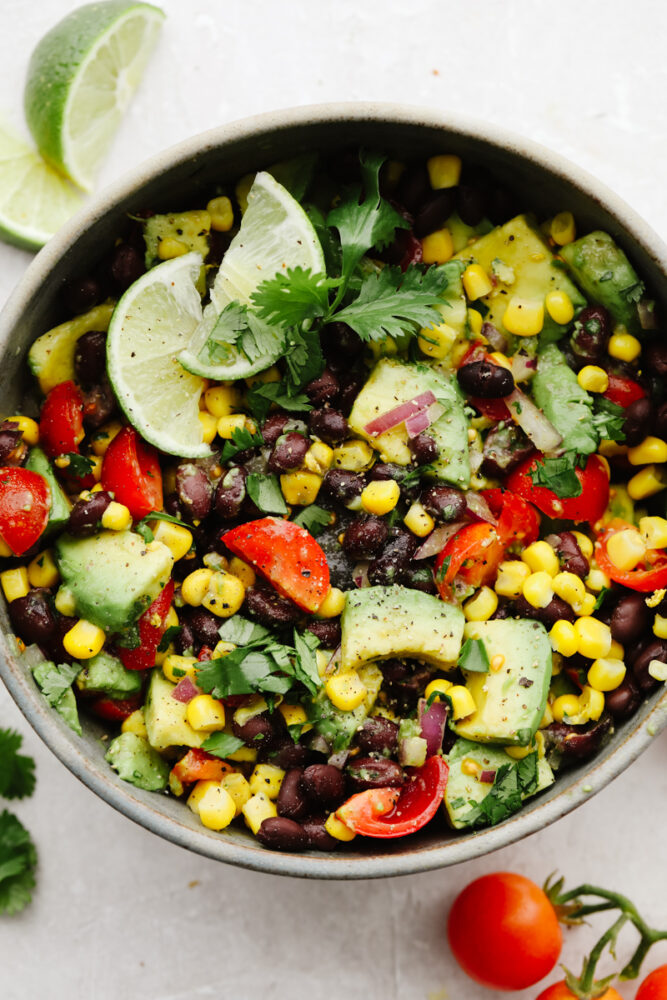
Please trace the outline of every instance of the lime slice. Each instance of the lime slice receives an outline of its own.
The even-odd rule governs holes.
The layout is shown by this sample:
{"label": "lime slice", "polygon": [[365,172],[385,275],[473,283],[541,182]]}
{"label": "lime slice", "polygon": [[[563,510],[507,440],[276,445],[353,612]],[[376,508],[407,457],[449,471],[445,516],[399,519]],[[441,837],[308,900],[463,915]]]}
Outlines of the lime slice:
{"label": "lime slice", "polygon": [[112,316],[107,337],[107,371],[117,398],[129,421],[145,439],[162,451],[182,457],[195,458],[210,455],[210,447],[203,442],[202,426],[199,418],[199,400],[206,383],[202,379],[185,371],[177,359],[185,344],[189,341],[202,318],[201,299],[195,285],[202,266],[202,256],[197,253],[190,253],[157,265],[132,284],[119,301]]}
{"label": "lime slice", "polygon": [[277,332],[273,342],[267,340],[262,357],[255,357],[243,351],[243,337],[238,344],[228,346],[229,360],[223,364],[211,364],[203,350],[220,312],[233,300],[249,305],[252,294],[261,282],[289,269],[300,267],[317,273],[326,271],[322,248],[312,223],[301,206],[278,181],[267,172],[259,172],[248,194],[248,205],[239,230],[225,253],[211,292],[211,302],[205,308],[202,322],[187,350],[180,357],[181,364],[190,372],[221,381],[250,376],[269,367],[283,353],[282,339]]}
{"label": "lime slice", "polygon": [[0,239],[28,250],[37,250],[77,211],[82,202],[81,195],[59,174],[45,163],[42,159],[27,143],[0,124]]}
{"label": "lime slice", "polygon": [[41,154],[54,166],[85,190],[91,190],[97,170],[106,153],[121,119],[141,79],[164,17],[163,12],[152,5],[121,0],[104,0],[88,4],[73,11],[47,33],[34,50],[29,65],[24,97],[26,119]]}

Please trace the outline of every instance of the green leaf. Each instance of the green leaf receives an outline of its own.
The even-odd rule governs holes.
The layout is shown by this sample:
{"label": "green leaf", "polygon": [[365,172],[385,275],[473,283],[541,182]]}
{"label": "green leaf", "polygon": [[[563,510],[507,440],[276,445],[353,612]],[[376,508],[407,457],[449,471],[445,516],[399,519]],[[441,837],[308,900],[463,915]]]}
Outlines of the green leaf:
{"label": "green leaf", "polygon": [[620,442],[624,441],[626,436],[624,431],[625,417],[625,411],[622,407],[600,396],[596,400],[596,411],[593,415],[593,424],[600,439],[606,439]]}
{"label": "green leaf", "polygon": [[314,537],[320,534],[323,529],[329,526],[332,522],[332,512],[313,504],[303,508],[293,519],[293,522],[304,528]]}
{"label": "green leaf", "polygon": [[304,322],[325,316],[328,310],[328,292],[337,282],[322,273],[314,273],[307,269],[298,267],[279,274],[261,283],[252,295],[252,301],[258,316],[268,322],[278,324],[283,327],[301,326]]}
{"label": "green leaf", "polygon": [[490,660],[483,640],[479,639],[469,638],[463,644],[458,660],[458,667],[461,669],[474,672],[488,672],[490,667]]}
{"label": "green leaf", "polygon": [[277,349],[283,344],[283,334],[281,329],[268,324],[246,305],[233,301],[226,306],[217,318],[214,326],[197,357],[203,364],[222,365],[233,363],[240,351],[251,363],[267,356],[275,357]]}
{"label": "green leaf", "polygon": [[576,474],[575,469],[580,463],[580,457],[574,451],[557,458],[545,458],[537,462],[530,473],[534,485],[547,487],[559,498],[572,498],[580,496],[582,492],[582,486]]}
{"label": "green leaf", "polygon": [[202,745],[202,749],[215,756],[224,759],[244,745],[244,741],[231,734],[220,731],[212,734],[206,739]]}
{"label": "green leaf", "polygon": [[0,913],[11,915],[20,911],[30,902],[35,884],[35,872],[37,861],[37,854],[29,833],[12,813],[5,810],[0,815]]}
{"label": "green leaf", "polygon": [[219,630],[220,638],[225,641],[233,643],[238,646],[248,646],[272,638],[270,630],[265,627],[251,621],[238,614],[224,621]]}
{"label": "green leaf", "polygon": [[317,665],[315,651],[319,645],[319,640],[311,633],[300,634],[294,629],[294,645],[296,653],[295,670],[295,675],[312,694],[316,694],[322,684]]}
{"label": "green leaf", "polygon": [[182,632],[182,625],[174,625],[167,628],[162,637],[158,645],[158,652],[166,652],[173,639]]}
{"label": "green leaf", "polygon": [[57,665],[50,661],[43,661],[32,668],[35,680],[49,704],[58,712],[70,728],[81,737],[82,731],[72,685],[80,668],[78,665],[63,664]]}
{"label": "green leaf", "polygon": [[500,822],[520,809],[524,798],[533,793],[537,787],[537,753],[533,752],[522,760],[501,766],[496,773],[494,783],[489,793],[475,807],[475,816],[470,817],[473,822],[493,825]]}
{"label": "green leaf", "polygon": [[31,795],[34,790],[35,782],[35,763],[32,757],[18,753],[22,743],[22,737],[18,732],[8,729],[0,729],[0,796],[10,799],[21,799]]}
{"label": "green leaf", "polygon": [[239,694],[249,694],[262,689],[261,682],[270,675],[273,669],[273,664],[270,658],[261,651],[238,648],[222,657],[203,662],[197,669],[197,684],[204,691],[219,699]]}
{"label": "green leaf", "polygon": [[257,473],[249,473],[246,482],[247,493],[250,498],[262,512],[283,515],[289,513],[276,476]]}
{"label": "green leaf", "polygon": [[286,332],[285,359],[287,370],[288,395],[293,396],[297,395],[302,388],[322,373],[325,363],[321,347],[320,336],[317,329],[301,331],[294,327]]}
{"label": "green leaf", "polygon": [[154,540],[154,535],[148,524],[149,521],[163,521],[179,525],[183,525],[182,520],[163,511],[152,511],[145,516],[136,524],[134,529],[144,540],[147,544]]}
{"label": "green leaf", "polygon": [[65,469],[66,472],[78,477],[83,478],[92,472],[94,462],[90,457],[69,451],[65,456],[69,461]]}
{"label": "green leaf", "polygon": [[251,413],[259,422],[263,422],[268,414],[272,403],[289,412],[308,412],[313,408],[306,394],[289,395],[283,383],[275,382],[259,386],[247,392],[246,397],[246,403]]}
{"label": "green leaf", "polygon": [[595,611],[601,607],[604,602],[607,593],[609,592],[610,588],[602,587],[596,599],[593,609]]}
{"label": "green leaf", "polygon": [[260,432],[253,433],[245,427],[243,428],[234,428],[231,440],[226,440],[221,453],[220,459],[223,463],[227,462],[243,451],[260,447],[265,443]]}

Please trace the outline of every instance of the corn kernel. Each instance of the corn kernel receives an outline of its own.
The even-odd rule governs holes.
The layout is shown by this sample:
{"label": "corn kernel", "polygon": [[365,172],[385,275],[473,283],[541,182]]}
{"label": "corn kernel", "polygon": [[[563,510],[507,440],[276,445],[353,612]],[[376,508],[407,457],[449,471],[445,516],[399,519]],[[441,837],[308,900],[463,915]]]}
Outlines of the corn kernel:
{"label": "corn kernel", "polygon": [[422,259],[425,264],[443,264],[450,260],[454,252],[454,246],[451,233],[448,228],[445,227],[432,233],[421,239],[422,253]]}
{"label": "corn kernel", "polygon": [[586,593],[581,602],[573,609],[577,616],[592,616],[595,610],[597,599],[594,594]]}
{"label": "corn kernel", "polygon": [[471,333],[476,336],[480,336],[484,320],[481,313],[477,310],[470,308],[467,311],[467,323]]}
{"label": "corn kernel", "polygon": [[95,480],[96,484],[100,483],[102,471],[102,466],[103,462],[102,457],[94,455],[89,457],[90,463],[90,473]]}
{"label": "corn kernel", "polygon": [[220,196],[210,200],[207,205],[206,209],[210,217],[210,226],[212,230],[223,232],[228,232],[232,227],[234,223],[234,214],[231,200],[225,196]]}
{"label": "corn kernel", "polygon": [[213,570],[206,568],[200,568],[186,576],[181,585],[181,596],[186,604],[197,607],[201,605],[208,591],[213,575]]}
{"label": "corn kernel", "polygon": [[426,164],[430,182],[431,188],[435,190],[454,187],[458,186],[462,168],[462,162],[459,156],[452,154],[441,154],[428,159]]}
{"label": "corn kernel", "polygon": [[272,818],[277,816],[277,810],[275,805],[262,791],[253,795],[242,807],[242,813],[246,823],[253,833],[256,835],[262,823],[265,819]]}
{"label": "corn kernel", "polygon": [[588,589],[597,593],[604,589],[608,589],[611,584],[609,577],[601,570],[597,567],[593,567],[586,578],[585,583]]}
{"label": "corn kernel", "polygon": [[186,720],[195,731],[202,732],[214,732],[223,729],[225,725],[225,714],[224,707],[220,701],[214,698],[209,694],[202,694],[194,697],[186,704]]}
{"label": "corn kernel", "polygon": [[609,383],[609,379],[606,371],[598,365],[586,365],[581,369],[577,375],[577,380],[580,387],[588,392],[599,393],[603,393],[607,390]]}
{"label": "corn kernel", "polygon": [[574,307],[572,301],[569,296],[565,291],[555,290],[547,294],[545,300],[545,305],[548,313],[552,320],[560,325],[566,325],[570,323],[574,316]]}
{"label": "corn kernel", "polygon": [[588,685],[583,688],[579,698],[579,704],[580,708],[578,718],[578,724],[584,723],[590,721],[597,721],[604,710],[605,701],[603,691],[596,690]]}
{"label": "corn kernel", "polygon": [[218,831],[225,829],[236,816],[236,803],[230,794],[222,785],[220,781],[197,782],[195,789],[200,785],[206,786],[202,793],[198,796],[197,805],[197,813],[203,825],[207,828]]}
{"label": "corn kernel", "polygon": [[266,384],[282,382],[282,375],[279,368],[274,365],[263,371],[250,376],[244,380],[249,389],[253,389]]}
{"label": "corn kernel", "polygon": [[28,570],[26,566],[21,566],[0,572],[0,581],[6,600],[11,603],[12,601],[26,596],[29,591],[29,583]]}
{"label": "corn kernel", "polygon": [[541,540],[531,544],[522,552],[521,557],[522,561],[526,563],[534,573],[542,571],[548,573],[551,577],[555,577],[559,571],[559,562],[555,551],[548,542]]}
{"label": "corn kernel", "polygon": [[207,411],[218,419],[225,416],[229,416],[236,413],[241,402],[241,395],[238,389],[231,383],[213,385],[206,390],[203,397]]}
{"label": "corn kernel", "polygon": [[494,351],[487,356],[492,359],[500,366],[505,368],[510,371],[512,370],[512,364],[510,360],[506,355],[499,351]]}
{"label": "corn kernel", "polygon": [[434,695],[436,696],[435,700],[440,701],[439,695],[448,693],[448,691],[453,687],[452,682],[444,678],[433,678],[426,687],[424,693],[424,697],[428,700]]}
{"label": "corn kernel", "polygon": [[513,597],[520,597],[523,592],[523,585],[531,574],[530,569],[527,564],[519,560],[509,560],[501,563],[498,569],[497,577],[494,586],[496,593],[502,596]]}
{"label": "corn kernel", "polygon": [[580,710],[579,697],[574,694],[566,694],[556,698],[552,705],[552,713],[555,720],[559,722],[575,719],[578,715]]}
{"label": "corn kernel", "polygon": [[[61,586],[56,593],[54,601],[54,606],[59,613],[67,617],[73,617],[76,613],[76,604],[73,593],[66,586]],[[17,595],[21,597],[26,595]]]}
{"label": "corn kernel", "polygon": [[575,221],[572,212],[565,211],[557,214],[551,221],[550,228],[550,235],[556,244],[563,246],[574,241],[576,237],[576,230]]}
{"label": "corn kernel", "polygon": [[182,656],[174,654],[168,654],[165,658],[162,664],[162,670],[165,677],[174,683],[178,683],[182,678],[187,676],[194,680],[196,677],[196,668],[198,665],[198,660],[192,656]]}
{"label": "corn kernel", "polygon": [[639,519],[639,530],[647,548],[654,549],[659,549],[667,547],[667,519],[657,516],[646,516]]}
{"label": "corn kernel", "polygon": [[434,520],[420,502],[413,502],[403,520],[406,527],[415,535],[421,538],[425,537],[431,533],[435,526]]}
{"label": "corn kernel", "polygon": [[101,526],[107,530],[118,531],[125,531],[132,523],[132,517],[128,508],[124,505],[115,501],[111,501],[101,517]]}
{"label": "corn kernel", "polygon": [[471,621],[485,621],[491,618],[498,606],[498,598],[496,593],[488,586],[482,586],[475,595],[465,602],[463,606],[463,610],[466,620]]}
{"label": "corn kernel", "polygon": [[390,479],[368,483],[361,493],[361,505],[367,512],[379,516],[389,513],[396,505],[400,497],[400,487],[396,481]]}
{"label": "corn kernel", "polygon": [[452,347],[458,336],[457,331],[452,327],[445,323],[441,323],[436,326],[428,328],[423,328],[420,332],[417,343],[420,349],[425,355],[439,360],[445,358],[450,352]]}
{"label": "corn kernel", "polygon": [[154,539],[165,545],[170,551],[175,561],[179,560],[189,552],[192,546],[193,537],[191,531],[183,525],[179,525],[161,520],[156,522],[150,522],[150,527],[153,533]]}
{"label": "corn kernel", "polygon": [[197,416],[201,426],[202,441],[206,444],[211,444],[217,435],[217,418],[207,411],[200,411]]}
{"label": "corn kernel", "polygon": [[535,743],[531,741],[530,745],[524,746],[515,746],[517,745],[505,746],[503,749],[507,755],[516,760],[520,760],[524,759],[532,753],[534,753],[536,749]]}
{"label": "corn kernel", "polygon": [[667,479],[663,466],[648,465],[643,468],[628,481],[627,486],[627,492],[631,499],[635,501],[645,499],[662,491],[667,485]]}
{"label": "corn kernel", "polygon": [[15,415],[4,419],[17,424],[23,440],[26,444],[32,447],[36,446],[39,441],[39,425],[35,420],[24,415]]}
{"label": "corn kernel", "polygon": [[235,816],[239,816],[242,812],[243,807],[249,800],[252,794],[247,779],[239,772],[232,772],[224,775],[220,782],[221,786],[226,790],[231,797],[235,806]]}
{"label": "corn kernel", "polygon": [[464,758],[461,762],[461,773],[467,776],[478,777],[482,770],[481,766],[477,761],[472,758]]}
{"label": "corn kernel", "polygon": [[345,593],[336,587],[330,587],[325,598],[315,613],[316,618],[327,619],[337,617],[342,614],[345,607],[346,599]]}
{"label": "corn kernel", "polygon": [[627,456],[631,465],[646,465],[654,463],[663,463],[667,461],[667,442],[657,437],[647,436],[640,444],[628,449]]}
{"label": "corn kernel", "polygon": [[298,506],[307,506],[315,502],[322,483],[322,477],[312,472],[300,470],[280,475],[281,492],[288,504]]}
{"label": "corn kernel", "polygon": [[476,711],[476,705],[473,697],[468,688],[462,685],[454,685],[448,690],[447,695],[451,702],[453,719],[458,719],[467,717]]}
{"label": "corn kernel", "polygon": [[659,638],[663,639],[667,638],[667,618],[657,614],[654,616],[653,629],[654,634]]}
{"label": "corn kernel", "polygon": [[2,538],[0,538],[0,557],[7,558],[13,555],[12,551]]}
{"label": "corn kernel", "polygon": [[613,691],[620,686],[626,676],[626,667],[622,660],[609,657],[595,659],[588,671],[587,678],[588,683],[593,689],[603,692]]}
{"label": "corn kernel", "polygon": [[187,800],[187,804],[193,813],[199,816],[199,803],[209,787],[218,785],[221,783],[213,780],[200,780],[195,783]]}
{"label": "corn kernel", "polygon": [[609,658],[623,660],[624,658],[624,647],[616,640],[612,639],[612,641],[609,653]]}
{"label": "corn kernel", "polygon": [[367,442],[355,439],[346,442],[334,449],[333,456],[333,464],[336,468],[340,468],[350,471],[362,471],[369,467],[373,461],[373,450]]}
{"label": "corn kernel", "polygon": [[217,424],[217,432],[220,437],[226,440],[232,440],[234,432],[246,428],[246,416],[241,413],[235,413],[233,414],[225,415],[219,418]]}
{"label": "corn kernel", "polygon": [[235,555],[229,563],[229,572],[240,580],[246,589],[256,583],[256,575],[254,569],[247,563]]}
{"label": "corn kernel", "polygon": [[345,842],[349,842],[355,838],[356,833],[341,820],[337,817],[335,813],[331,813],[327,818],[324,825],[327,833],[335,839]]}
{"label": "corn kernel", "polygon": [[552,663],[551,676],[554,677],[560,674],[563,670],[564,658],[559,652],[553,651],[552,654]]}
{"label": "corn kernel", "polygon": [[554,577],[552,585],[555,594],[576,609],[581,603],[585,599],[586,591],[584,583],[576,574],[569,572],[560,572]]}
{"label": "corn kernel", "polygon": [[220,640],[215,646],[213,650],[213,658],[221,658],[237,648],[234,643],[224,640]]}
{"label": "corn kernel", "polygon": [[593,543],[589,537],[578,531],[574,531],[572,532],[579,546],[580,550],[585,557],[585,558],[590,560],[593,554]]}
{"label": "corn kernel", "polygon": [[567,657],[573,656],[577,652],[578,644],[577,636],[575,630],[574,625],[565,619],[560,619],[554,623],[549,633],[549,637],[552,648],[555,652]]}
{"label": "corn kernel", "polygon": [[532,607],[539,608],[546,607],[551,601],[554,595],[552,584],[552,577],[545,571],[538,571],[530,575],[525,581],[522,588],[522,594]]}
{"label": "corn kernel", "polygon": [[491,657],[490,663],[489,665],[490,671],[496,673],[503,669],[506,663],[506,659],[504,654],[498,653]]}
{"label": "corn kernel", "polygon": [[302,726],[306,724],[308,720],[307,714],[303,706],[299,704],[292,704],[284,702],[277,708],[288,727],[297,725]]}
{"label": "corn kernel", "polygon": [[269,799],[274,800],[278,797],[283,779],[285,775],[285,770],[271,764],[264,763],[256,765],[249,779],[249,787],[252,794],[264,793]]}
{"label": "corn kernel", "polygon": [[479,264],[474,263],[467,266],[462,275],[463,286],[466,294],[469,300],[475,300],[489,294],[493,288],[493,284],[490,278],[486,272]]}
{"label": "corn kernel", "polygon": [[610,560],[619,570],[626,572],[635,568],[644,557],[646,552],[646,546],[639,532],[635,527],[616,532],[610,536],[607,542],[607,553]]}
{"label": "corn kernel", "polygon": [[502,321],[507,331],[518,336],[534,336],[540,333],[544,325],[544,304],[540,301],[523,299],[512,295],[507,305]]}
{"label": "corn kernel", "polygon": [[626,332],[621,333],[614,333],[609,340],[607,349],[610,356],[625,362],[633,362],[641,353],[641,343],[637,338]]}
{"label": "corn kernel", "polygon": [[356,671],[348,671],[348,672],[335,675],[326,682],[325,688],[327,696],[334,706],[342,711],[351,711],[361,705],[368,693],[366,688]]}
{"label": "corn kernel", "polygon": [[118,421],[112,421],[100,427],[92,436],[91,441],[92,452],[97,456],[103,456],[108,448],[111,442],[121,430],[123,425]]}
{"label": "corn kernel", "polygon": [[307,470],[320,476],[324,476],[331,466],[333,462],[333,449],[324,442],[319,441],[315,441],[308,450],[304,458],[304,466]]}
{"label": "corn kernel", "polygon": [[652,592],[650,595],[645,598],[645,602],[648,608],[653,609],[659,606],[662,602],[667,594],[667,590],[665,588],[661,588]]}
{"label": "corn kernel", "polygon": [[89,659],[97,655],[102,649],[106,638],[103,629],[84,619],[80,619],[64,636],[62,642],[67,653],[75,659]]}
{"label": "corn kernel", "polygon": [[30,563],[27,568],[29,582],[31,587],[40,588],[49,588],[53,587],[58,583],[60,576],[57,566],[55,562],[52,549],[46,549],[35,557]]}
{"label": "corn kernel", "polygon": [[206,592],[202,598],[201,605],[219,617],[228,618],[235,614],[240,608],[245,598],[245,587],[239,578],[228,572],[215,572],[211,575]]}
{"label": "corn kernel", "polygon": [[165,237],[159,240],[157,250],[158,257],[163,261],[170,260],[185,254],[189,251],[186,243],[174,237]]}
{"label": "corn kernel", "polygon": [[667,682],[667,663],[664,662],[658,659],[652,659],[649,663],[647,670],[648,674],[656,680],[660,682]]}
{"label": "corn kernel", "polygon": [[121,728],[121,732],[130,732],[142,738],[147,738],[147,728],[146,730],[144,711],[142,707],[134,711],[126,718],[122,721]]}
{"label": "corn kernel", "polygon": [[227,754],[225,760],[241,763],[253,763],[256,761],[258,754],[258,750],[253,747],[243,746],[231,753]]}
{"label": "corn kernel", "polygon": [[577,652],[586,657],[592,659],[608,657],[612,639],[609,626],[590,616],[582,616],[575,622],[574,627],[577,637]]}

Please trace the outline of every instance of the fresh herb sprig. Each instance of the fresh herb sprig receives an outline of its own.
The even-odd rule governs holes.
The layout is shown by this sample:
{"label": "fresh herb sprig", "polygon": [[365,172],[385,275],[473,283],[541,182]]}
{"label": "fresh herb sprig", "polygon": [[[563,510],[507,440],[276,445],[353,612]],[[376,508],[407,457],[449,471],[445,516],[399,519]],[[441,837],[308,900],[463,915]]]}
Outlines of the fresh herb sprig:
{"label": "fresh herb sprig", "polygon": [[[37,853],[29,833],[14,814],[5,809],[0,814],[0,913],[11,915],[20,911],[31,901],[35,880],[35,871],[37,863]],[[0,729],[0,795],[8,799],[22,799],[32,795],[35,785],[34,760],[30,757],[19,753],[22,742],[21,734],[9,729]]]}

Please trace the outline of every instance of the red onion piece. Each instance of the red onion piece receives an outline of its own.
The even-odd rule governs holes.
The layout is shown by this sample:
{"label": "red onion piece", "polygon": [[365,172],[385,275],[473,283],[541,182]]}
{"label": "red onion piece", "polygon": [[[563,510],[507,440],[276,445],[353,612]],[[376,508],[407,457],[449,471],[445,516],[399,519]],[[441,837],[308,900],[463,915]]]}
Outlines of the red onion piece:
{"label": "red onion piece", "polygon": [[481,334],[488,342],[494,351],[505,352],[508,346],[508,342],[505,336],[490,322],[483,322],[481,330]]}
{"label": "red onion piece", "polygon": [[489,784],[493,784],[495,780],[496,772],[495,770],[484,770],[480,773],[479,778],[480,782]]}
{"label": "red onion piece", "polygon": [[181,679],[171,693],[172,698],[186,704],[202,692],[189,676],[186,676]]}
{"label": "red onion piece", "polygon": [[525,381],[536,374],[537,366],[536,358],[532,358],[520,351],[511,358],[511,370],[515,383]]}
{"label": "red onion piece", "polygon": [[426,409],[405,419],[405,426],[409,438],[415,437],[430,426],[445,412],[445,407],[437,402],[432,404]]}
{"label": "red onion piece", "polygon": [[484,497],[473,491],[467,491],[465,495],[467,509],[474,519],[483,521],[491,524],[495,526],[498,523]]}
{"label": "red onion piece", "polygon": [[422,738],[427,741],[427,758],[434,755],[441,749],[448,713],[448,704],[443,701],[434,701],[428,708],[426,699],[421,698],[418,704],[418,719]]}
{"label": "red onion piece", "polygon": [[370,586],[368,574],[369,561],[359,561],[354,567],[352,573],[353,581],[358,588],[362,588]]}
{"label": "red onion piece", "polygon": [[523,430],[538,450],[545,453],[554,451],[562,442],[562,437],[540,409],[519,389],[515,388],[504,400],[514,420]]}
{"label": "red onion piece", "polygon": [[458,521],[450,524],[442,525],[434,529],[414,554],[413,559],[418,560],[424,559],[440,553],[451,537],[464,526],[464,521]]}
{"label": "red onion piece", "polygon": [[432,391],[428,390],[403,403],[402,403],[369,422],[363,429],[368,435],[377,436],[405,422],[407,418],[425,409],[437,400]]}
{"label": "red onion piece", "polygon": [[344,750],[332,754],[328,759],[328,763],[341,770],[343,769],[349,757],[349,750]]}

